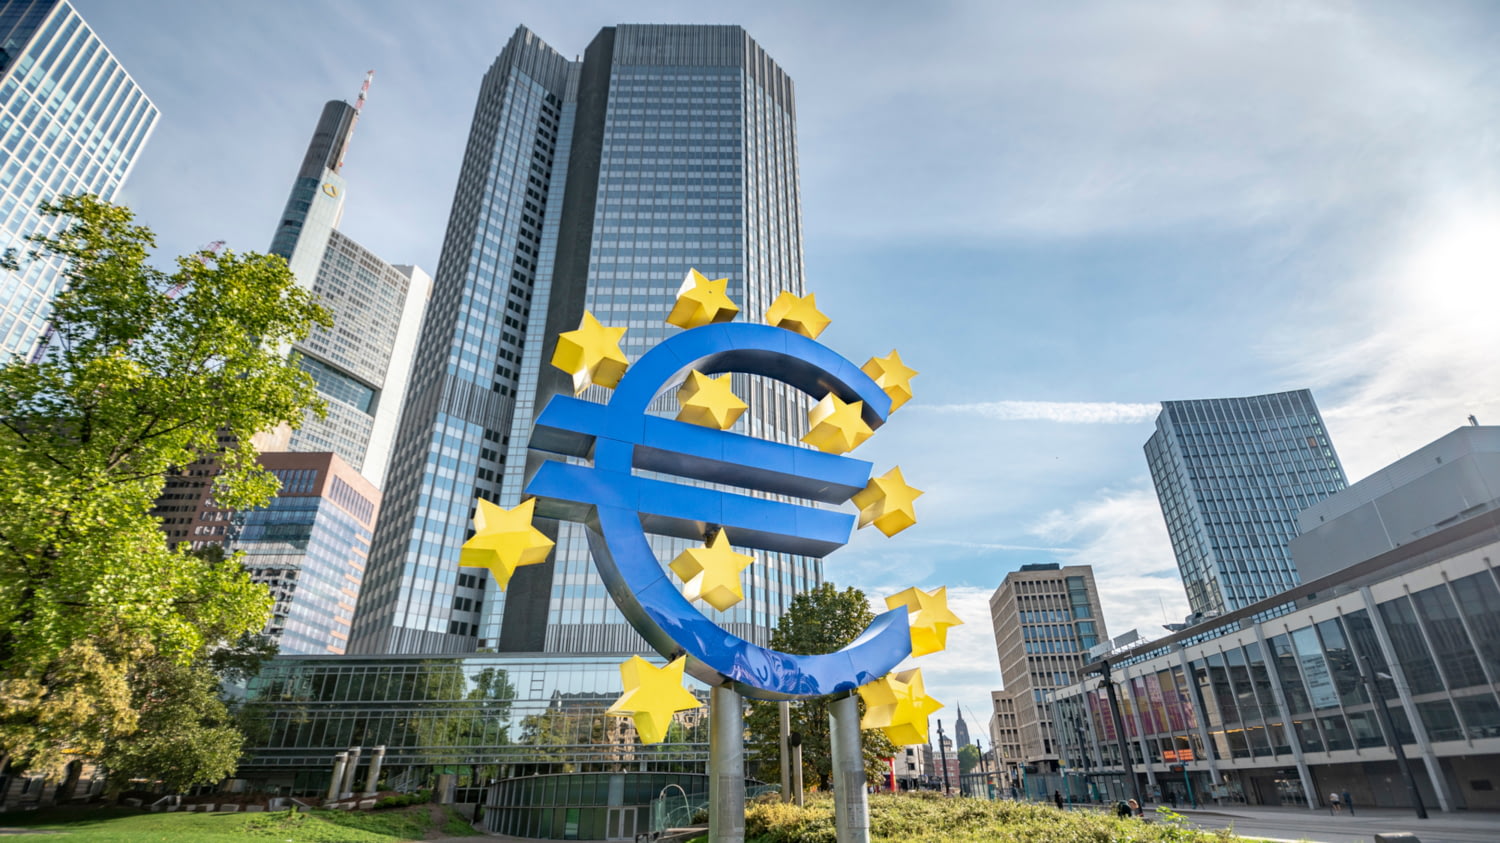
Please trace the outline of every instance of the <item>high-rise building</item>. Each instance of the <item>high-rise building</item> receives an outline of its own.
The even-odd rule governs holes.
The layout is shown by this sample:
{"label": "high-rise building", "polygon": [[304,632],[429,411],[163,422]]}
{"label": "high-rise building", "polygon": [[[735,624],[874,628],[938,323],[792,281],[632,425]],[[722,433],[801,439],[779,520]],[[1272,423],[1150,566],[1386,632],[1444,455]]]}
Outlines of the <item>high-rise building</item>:
{"label": "high-rise building", "polygon": [[326,102],[272,240],[270,252],[285,257],[300,285],[311,290],[333,314],[333,326],[314,328],[308,338],[294,345],[303,368],[312,375],[327,406],[326,419],[309,416],[291,438],[290,450],[302,452],[334,451],[378,488],[382,485],[406,387],[414,348],[432,279],[420,267],[391,265],[337,230],[346,199],[342,165],[370,82],[368,78],[354,106],[342,101]]}
{"label": "high-rise building", "polygon": [[[38,204],[65,194],[94,193],[109,202],[115,198],[158,119],[159,111],[67,0],[0,0],[0,252],[13,249],[22,256],[28,247],[26,235],[57,233],[68,221],[38,215]],[[19,271],[0,270],[0,362],[33,352],[44,333],[52,301],[63,283],[60,263],[54,260],[23,261]]]}
{"label": "high-rise building", "polygon": [[[1089,650],[1108,638],[1091,565],[1028,564],[1007,575],[990,600],[991,617],[1005,690],[993,693],[1010,698],[1006,705],[992,698],[996,718],[990,726],[996,744],[1016,755],[1005,754],[1007,763],[1022,765],[1042,774],[1057,772],[1058,752],[1053,739],[1052,716],[1043,698],[1048,691],[1075,683]],[[1002,722],[1001,714],[1009,715],[1009,722]]]}
{"label": "high-rise building", "polygon": [[1208,618],[1255,603],[1301,582],[1288,545],[1298,533],[1297,512],[1346,487],[1346,476],[1309,390],[1299,390],[1252,397],[1163,402],[1154,433],[1144,448],[1192,613]]}
{"label": "high-rise building", "polygon": [[[615,608],[593,567],[582,527],[560,524],[554,560],[517,571],[505,593],[459,573],[457,561],[478,497],[512,507],[521,499],[532,416],[553,393],[572,390],[567,376],[547,365],[557,333],[577,327],[586,308],[608,325],[628,327],[622,346],[632,360],[677,329],[664,322],[689,267],[729,282],[729,293],[748,314],[762,314],[780,290],[804,293],[792,81],[741,28],[733,26],[622,25],[601,30],[577,62],[565,58],[523,27],[517,30],[483,80],[393,457],[389,483],[350,650],[359,653],[462,653],[478,648],[502,652],[621,653],[649,651]],[[794,594],[821,581],[818,560],[761,553],[745,579],[745,601],[719,616],[725,629],[762,644]],[[802,434],[807,406],[801,395],[780,384],[736,376],[735,390],[751,406],[736,428],[753,436],[791,444]],[[657,551],[668,560],[681,542],[662,540]]]}

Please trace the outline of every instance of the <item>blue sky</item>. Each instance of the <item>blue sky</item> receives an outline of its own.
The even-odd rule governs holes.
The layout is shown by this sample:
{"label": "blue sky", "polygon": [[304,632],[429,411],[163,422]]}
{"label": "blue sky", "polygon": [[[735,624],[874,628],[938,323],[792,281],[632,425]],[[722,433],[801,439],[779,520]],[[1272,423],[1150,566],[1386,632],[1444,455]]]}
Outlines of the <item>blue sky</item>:
{"label": "blue sky", "polygon": [[1312,388],[1352,480],[1363,476],[1476,416],[1500,424],[1500,7],[1486,2],[1040,3],[812,3],[266,2],[75,0],[76,5],[163,111],[162,121],[123,194],[172,255],[224,238],[232,248],[264,250],[322,102],[354,95],[366,69],[378,74],[348,157],[345,231],[389,260],[434,269],[480,77],[517,24],[524,23],[563,53],[579,53],[599,27],[620,22],[741,23],[796,80],[808,286],[834,323],[821,339],[857,361],[895,348],[919,371],[915,399],[857,453],[925,488],[918,526],[890,540],[868,529],[825,563],[828,578],[882,596],[906,587],[946,585],[967,625],[953,631],[948,652],[920,660],[934,696],[982,718],[1000,678],[985,601],[1007,572],[1029,562],[1093,563],[1112,634],[1180,618],[1187,608],[1140,448],[1151,433],[1156,401]]}

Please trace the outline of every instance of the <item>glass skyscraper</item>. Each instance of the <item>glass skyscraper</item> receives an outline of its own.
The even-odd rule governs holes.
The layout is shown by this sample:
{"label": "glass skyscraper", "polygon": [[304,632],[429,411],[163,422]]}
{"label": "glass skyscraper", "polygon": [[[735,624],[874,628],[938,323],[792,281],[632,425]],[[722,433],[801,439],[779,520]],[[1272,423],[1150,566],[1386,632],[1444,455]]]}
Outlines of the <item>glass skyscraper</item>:
{"label": "glass skyscraper", "polygon": [[326,419],[309,415],[292,437],[289,449],[301,452],[334,451],[378,487],[382,485],[407,384],[414,346],[431,285],[430,277],[416,266],[393,266],[337,229],[345,202],[344,158],[366,94],[364,89],[355,105],[335,100],[325,104],[273,237],[269,252],[284,257],[301,285],[311,290],[333,314],[334,324],[328,328],[315,327],[306,339],[294,346],[303,368],[312,375],[327,406]]}
{"label": "glass skyscraper", "polygon": [[[67,194],[92,193],[113,201],[159,117],[156,107],[66,0],[0,0],[0,251],[12,249],[24,256],[27,235],[56,233],[67,221],[38,215],[37,203]],[[61,265],[53,260],[26,262],[19,271],[0,270],[0,360],[32,353],[44,332],[52,300],[62,283]]]}
{"label": "glass skyscraper", "polygon": [[1301,582],[1288,545],[1298,535],[1297,512],[1347,486],[1346,476],[1309,390],[1298,390],[1253,397],[1164,402],[1145,452],[1192,612],[1209,617],[1233,611],[1284,591]]}
{"label": "glass skyscraper", "polygon": [[[733,26],[622,25],[601,30],[578,61],[571,61],[520,27],[484,77],[407,398],[351,646],[355,653],[649,653],[617,611],[594,570],[581,527],[561,524],[553,561],[519,570],[504,594],[456,566],[478,497],[510,506],[520,503],[532,417],[551,395],[572,390],[566,375],[548,365],[557,333],[576,328],[585,308],[609,325],[628,327],[622,346],[632,360],[675,329],[664,322],[688,268],[730,281],[728,293],[756,320],[781,290],[804,294],[793,88],[790,79],[741,28]],[[745,601],[718,617],[736,635],[762,644],[794,594],[821,581],[818,560],[763,553],[745,576]],[[775,382],[736,376],[735,390],[750,406],[736,430],[787,444],[802,436],[807,406],[802,396]],[[657,538],[659,557],[669,561],[683,542]]]}

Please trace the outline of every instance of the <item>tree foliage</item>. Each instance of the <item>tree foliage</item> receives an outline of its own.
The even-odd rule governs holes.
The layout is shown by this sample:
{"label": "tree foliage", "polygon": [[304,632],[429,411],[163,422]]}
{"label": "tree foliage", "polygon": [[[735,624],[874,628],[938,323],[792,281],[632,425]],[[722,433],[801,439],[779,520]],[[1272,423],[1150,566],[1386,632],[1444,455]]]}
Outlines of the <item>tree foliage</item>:
{"label": "tree foliage", "polygon": [[[833,652],[851,643],[875,618],[867,597],[861,590],[851,587],[840,591],[832,584],[824,583],[813,589],[796,595],[772,634],[771,648],[792,654],[809,655]],[[791,730],[801,736],[804,784],[826,790],[832,787],[831,745],[827,698],[791,703]],[[759,777],[769,781],[779,780],[779,716],[777,703],[752,701],[747,717],[748,743],[760,761]],[[861,733],[867,774],[872,780],[883,776],[888,769],[885,759],[896,755],[896,748],[881,732],[872,730]]]}
{"label": "tree foliage", "polygon": [[[118,742],[164,725],[185,729],[181,705],[199,712],[198,727],[215,729],[219,713],[203,708],[203,678],[192,665],[264,625],[272,602],[265,587],[253,584],[235,559],[210,558],[168,546],[152,508],[168,471],[213,454],[223,469],[213,489],[217,504],[239,508],[264,504],[275,491],[275,479],[257,465],[253,434],[300,421],[307,409],[320,409],[311,379],[284,350],[316,324],[328,324],[327,314],[295,281],[279,256],[205,252],[180,258],[169,274],[146,262],[155,237],[127,211],[86,195],[43,205],[43,212],[70,218],[71,224],[55,237],[35,237],[31,259],[58,261],[64,268],[67,289],[54,302],[52,343],[39,363],[16,359],[0,363],[0,739],[0,756],[54,775],[69,753],[123,759]],[[214,737],[212,755],[227,752],[229,741]]]}
{"label": "tree foliage", "polygon": [[981,752],[977,746],[970,744],[965,744],[959,748],[957,753],[958,757],[960,774],[967,774],[974,770],[979,764],[981,757]]}

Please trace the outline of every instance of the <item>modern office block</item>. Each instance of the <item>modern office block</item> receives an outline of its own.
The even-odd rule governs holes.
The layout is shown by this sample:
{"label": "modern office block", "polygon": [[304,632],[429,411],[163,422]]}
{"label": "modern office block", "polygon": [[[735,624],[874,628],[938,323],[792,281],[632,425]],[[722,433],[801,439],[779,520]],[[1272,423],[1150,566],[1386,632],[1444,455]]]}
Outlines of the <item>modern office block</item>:
{"label": "modern office block", "polygon": [[1288,545],[1297,532],[1297,513],[1347,486],[1346,477],[1309,390],[1300,390],[1252,397],[1163,402],[1156,431],[1145,445],[1145,452],[1192,612],[1206,618],[1255,603],[1301,582]]}
{"label": "modern office block", "polygon": [[0,361],[34,353],[45,332],[52,301],[62,286],[61,265],[55,261],[28,261],[26,235],[57,233],[68,220],[38,215],[38,204],[65,194],[93,193],[108,201],[114,200],[159,118],[156,107],[67,0],[0,0],[0,251],[13,250],[22,257],[20,271],[0,270]]}
{"label": "modern office block", "polygon": [[[504,593],[456,568],[477,497],[512,506],[520,502],[532,416],[553,393],[572,390],[566,375],[548,366],[556,334],[577,327],[585,308],[606,324],[628,327],[622,346],[631,359],[677,329],[664,322],[689,267],[728,282],[747,319],[759,319],[780,290],[804,293],[792,82],[742,29],[732,26],[623,25],[602,30],[576,62],[566,58],[520,27],[484,76],[390,470],[385,515],[378,529],[351,650],[360,653],[457,653],[468,652],[629,653],[649,651],[612,604],[594,569],[582,527],[561,524],[553,561],[519,570]],[[746,600],[718,618],[727,630],[762,645],[794,594],[821,581],[819,560],[762,553],[745,577]],[[735,390],[751,406],[735,430],[789,444],[801,435],[807,407],[803,397],[780,384],[736,376]],[[669,560],[681,543],[661,540],[658,553]]]}
{"label": "modern office block", "polygon": [[293,436],[289,449],[308,452],[333,451],[378,487],[383,486],[392,440],[403,402],[418,331],[431,287],[431,278],[418,267],[391,265],[338,230],[345,200],[346,183],[341,170],[366,93],[363,89],[354,106],[342,101],[326,102],[268,250],[285,258],[301,286],[309,288],[332,313],[334,325],[314,328],[309,337],[293,346],[304,369],[312,375],[328,408],[325,419],[308,416]]}
{"label": "modern office block", "polygon": [[[1055,693],[1055,740],[1080,778],[1066,775],[1058,785],[1077,789],[1090,780],[1112,799],[1129,792],[1120,761],[1122,742],[1142,786],[1159,788],[1167,799],[1327,808],[1329,793],[1348,793],[1357,806],[1412,806],[1392,745],[1399,740],[1411,762],[1416,786],[1427,808],[1444,811],[1500,809],[1495,772],[1500,764],[1500,462],[1500,427],[1460,428],[1303,512],[1304,533],[1292,543],[1293,557],[1306,574],[1305,554],[1331,558],[1325,574],[1279,594],[1163,638],[1139,642],[1106,654],[1119,699],[1123,735],[1115,731],[1107,698],[1096,675]],[[1269,609],[1289,604],[1293,609],[1266,620]],[[1395,737],[1382,725],[1382,708],[1388,710]]]}
{"label": "modern office block", "polygon": [[276,602],[266,632],[276,640],[282,655],[342,654],[346,647],[380,503],[380,491],[334,453],[280,453],[263,454],[260,463],[276,475],[281,485],[276,497],[264,508],[243,512],[237,533],[228,544],[228,550],[242,552],[241,561],[254,580],[268,585]]}
{"label": "modern office block", "polygon": [[992,739],[1001,750],[1011,772],[1024,766],[1045,772],[1056,770],[1058,754],[1052,735],[1052,715],[1043,701],[1044,693],[1076,682],[1089,650],[1108,638],[1091,565],[1029,564],[1007,575],[990,600],[991,617],[1005,690],[994,693],[1009,698],[1005,704],[993,698],[995,717],[991,722]]}

